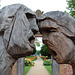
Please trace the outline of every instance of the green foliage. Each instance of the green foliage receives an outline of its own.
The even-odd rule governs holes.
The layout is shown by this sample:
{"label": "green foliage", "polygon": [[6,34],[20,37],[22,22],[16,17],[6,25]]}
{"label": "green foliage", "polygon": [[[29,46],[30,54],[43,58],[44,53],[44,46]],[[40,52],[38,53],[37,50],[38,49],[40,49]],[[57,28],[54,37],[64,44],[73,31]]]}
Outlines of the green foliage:
{"label": "green foliage", "polygon": [[35,42],[38,47],[40,46],[40,43],[39,42]]}
{"label": "green foliage", "polygon": [[41,48],[40,53],[42,54],[40,55],[51,57],[50,51],[49,51],[48,47],[44,44]]}
{"label": "green foliage", "polygon": [[38,41],[37,37],[36,39],[35,37],[35,41]]}
{"label": "green foliage", "polygon": [[52,75],[52,65],[48,65],[50,66],[45,66],[45,67],[49,73],[51,75]]}
{"label": "green foliage", "polygon": [[36,53],[36,46],[34,45],[35,46],[33,51],[32,55]]}
{"label": "green foliage", "polygon": [[36,55],[40,55],[40,51],[37,50],[36,53]]}
{"label": "green foliage", "polygon": [[37,59],[37,58],[33,60],[31,61],[36,61]]}
{"label": "green foliage", "polygon": [[52,65],[52,60],[47,60],[43,62],[43,65],[49,66],[47,65]]}
{"label": "green foliage", "polygon": [[25,75],[27,75],[28,72],[31,67],[32,66],[25,66]]}
{"label": "green foliage", "polygon": [[26,56],[26,58],[32,58],[36,57],[36,58],[31,61],[36,61],[37,59],[37,56]]}
{"label": "green foliage", "polygon": [[25,59],[25,66],[34,66],[34,62],[29,59]]}
{"label": "green foliage", "polygon": [[71,11],[68,13],[75,18],[75,0],[66,0],[68,5],[67,9]]}
{"label": "green foliage", "polygon": [[37,41],[39,41],[36,37],[35,39],[35,45],[39,47],[40,45],[41,44]]}

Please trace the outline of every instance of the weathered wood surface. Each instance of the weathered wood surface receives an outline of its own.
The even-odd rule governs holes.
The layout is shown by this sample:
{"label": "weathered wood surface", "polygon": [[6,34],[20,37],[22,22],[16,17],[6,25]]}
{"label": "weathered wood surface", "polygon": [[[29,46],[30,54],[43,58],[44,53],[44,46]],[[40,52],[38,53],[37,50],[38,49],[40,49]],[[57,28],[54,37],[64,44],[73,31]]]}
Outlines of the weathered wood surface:
{"label": "weathered wood surface", "polygon": [[34,46],[34,34],[38,31],[38,27],[36,22],[36,18],[37,18],[35,13],[31,10],[25,6],[21,4],[12,4],[14,5],[10,5],[5,7],[0,10],[0,75],[13,75],[11,74],[12,70],[12,67],[17,60],[19,58],[27,56],[25,55],[30,55],[32,53]]}
{"label": "weathered wood surface", "polygon": [[53,59],[54,59],[58,62],[56,63],[63,64],[71,64],[73,66],[73,70],[74,74],[72,75],[75,75],[75,66],[74,68],[75,64],[75,19],[68,14],[60,11],[53,11],[46,13],[40,16],[39,21],[39,25],[40,31],[42,34],[43,39],[43,43],[47,45],[53,57]]}

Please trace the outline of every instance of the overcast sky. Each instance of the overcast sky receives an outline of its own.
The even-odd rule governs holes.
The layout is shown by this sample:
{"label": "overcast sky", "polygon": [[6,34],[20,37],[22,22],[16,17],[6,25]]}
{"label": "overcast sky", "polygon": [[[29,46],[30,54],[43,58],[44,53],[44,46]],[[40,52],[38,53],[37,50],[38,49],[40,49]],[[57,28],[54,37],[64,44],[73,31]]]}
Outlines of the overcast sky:
{"label": "overcast sky", "polygon": [[52,11],[57,11],[57,10],[61,11],[65,11],[67,6],[67,4],[66,0],[1,0],[0,5],[1,3],[1,8],[7,5],[14,4],[15,3],[19,3],[23,4],[34,11],[36,11],[37,9],[41,9],[40,10],[45,12]]}
{"label": "overcast sky", "polygon": [[[56,10],[60,11],[64,11],[63,12],[66,10],[67,4],[66,0],[1,0],[0,4],[1,6],[1,8],[7,5],[14,4],[15,3],[19,3],[23,4],[34,11],[37,11],[35,10],[40,9],[40,10],[45,12],[54,11],[58,11]],[[42,45],[42,38],[38,38],[40,42],[40,45]],[[37,50],[40,50],[40,47],[37,47]]]}

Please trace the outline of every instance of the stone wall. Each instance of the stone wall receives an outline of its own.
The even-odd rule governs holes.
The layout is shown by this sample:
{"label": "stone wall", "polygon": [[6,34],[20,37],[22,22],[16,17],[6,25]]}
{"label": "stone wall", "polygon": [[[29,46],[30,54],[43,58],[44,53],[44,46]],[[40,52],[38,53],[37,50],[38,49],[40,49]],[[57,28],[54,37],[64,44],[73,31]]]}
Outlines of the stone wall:
{"label": "stone wall", "polygon": [[67,64],[64,64],[60,65],[60,75],[72,75],[72,73],[73,75],[72,66]]}
{"label": "stone wall", "polygon": [[64,65],[62,65],[64,64],[60,65],[60,75],[64,75]]}
{"label": "stone wall", "polygon": [[12,71],[12,75],[17,75],[17,62],[16,62],[13,67]]}

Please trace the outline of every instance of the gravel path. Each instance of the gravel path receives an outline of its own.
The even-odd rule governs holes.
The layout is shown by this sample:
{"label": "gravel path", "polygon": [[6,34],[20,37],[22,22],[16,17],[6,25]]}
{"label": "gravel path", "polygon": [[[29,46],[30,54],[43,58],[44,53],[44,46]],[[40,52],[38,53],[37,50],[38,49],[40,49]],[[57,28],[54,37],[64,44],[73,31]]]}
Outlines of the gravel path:
{"label": "gravel path", "polygon": [[43,61],[39,56],[35,62],[35,65],[32,67],[31,68],[27,74],[28,75],[50,75],[46,69],[43,65]]}

